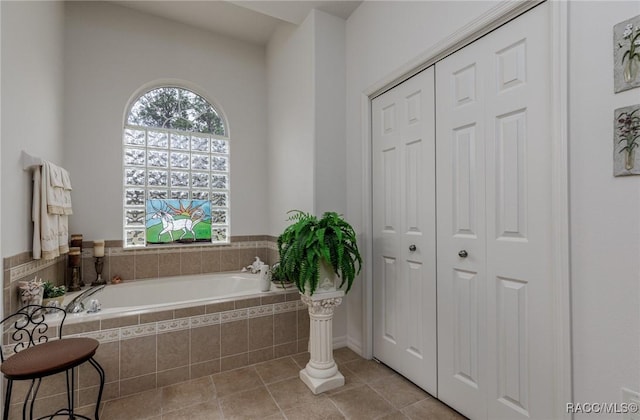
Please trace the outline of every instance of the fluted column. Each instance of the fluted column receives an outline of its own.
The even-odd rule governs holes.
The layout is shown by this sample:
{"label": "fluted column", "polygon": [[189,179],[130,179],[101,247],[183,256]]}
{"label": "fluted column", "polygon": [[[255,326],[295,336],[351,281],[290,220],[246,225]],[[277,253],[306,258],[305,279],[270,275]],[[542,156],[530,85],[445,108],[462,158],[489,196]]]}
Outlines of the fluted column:
{"label": "fluted column", "polygon": [[311,390],[315,395],[344,385],[344,377],[339,371],[333,357],[333,343],[332,324],[335,307],[341,304],[344,291],[332,291],[323,293],[318,293],[311,296],[301,294],[301,300],[308,306],[310,321],[310,340],[309,345],[310,359],[305,368],[300,371],[300,378]]}

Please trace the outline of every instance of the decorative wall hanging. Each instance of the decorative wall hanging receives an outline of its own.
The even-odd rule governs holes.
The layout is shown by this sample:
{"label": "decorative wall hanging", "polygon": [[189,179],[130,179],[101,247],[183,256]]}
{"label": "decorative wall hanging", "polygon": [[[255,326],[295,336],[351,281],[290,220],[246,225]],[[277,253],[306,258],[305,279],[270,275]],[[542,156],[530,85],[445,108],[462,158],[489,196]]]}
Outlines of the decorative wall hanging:
{"label": "decorative wall hanging", "polygon": [[149,199],[146,204],[147,217],[146,224],[146,237],[147,243],[159,243],[211,241],[211,213],[210,202],[206,200]]}
{"label": "decorative wall hanging", "polygon": [[636,175],[640,174],[640,151],[637,150],[640,142],[640,105],[635,105],[616,109],[614,112],[614,151],[613,155],[614,171],[614,176]]}
{"label": "decorative wall hanging", "polygon": [[613,34],[614,40],[614,91],[616,93],[640,86],[640,15],[622,22],[614,26]]}

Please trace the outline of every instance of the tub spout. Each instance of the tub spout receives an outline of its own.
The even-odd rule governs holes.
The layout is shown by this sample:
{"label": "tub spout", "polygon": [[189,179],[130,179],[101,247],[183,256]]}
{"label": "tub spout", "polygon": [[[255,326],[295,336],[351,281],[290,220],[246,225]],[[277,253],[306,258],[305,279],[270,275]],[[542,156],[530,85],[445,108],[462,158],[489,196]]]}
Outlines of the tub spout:
{"label": "tub spout", "polygon": [[91,287],[78,295],[66,306],[65,311],[68,313],[78,313],[84,311],[84,301],[91,296],[99,292],[107,286],[104,284],[100,285]]}

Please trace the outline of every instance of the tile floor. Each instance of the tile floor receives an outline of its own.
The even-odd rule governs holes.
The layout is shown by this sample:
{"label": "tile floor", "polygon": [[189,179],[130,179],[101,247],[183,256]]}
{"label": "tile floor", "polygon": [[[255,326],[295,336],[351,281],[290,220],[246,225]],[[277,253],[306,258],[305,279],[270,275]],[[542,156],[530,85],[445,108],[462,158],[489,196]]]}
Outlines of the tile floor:
{"label": "tile floor", "polygon": [[336,361],[346,380],[344,387],[318,395],[313,395],[297,376],[308,360],[308,353],[278,359],[177,384],[106,402],[101,411],[101,420],[151,419],[155,420],[280,419],[302,419],[306,420],[323,419],[385,419],[456,420],[465,418],[383,365],[363,359],[347,348],[334,351]]}

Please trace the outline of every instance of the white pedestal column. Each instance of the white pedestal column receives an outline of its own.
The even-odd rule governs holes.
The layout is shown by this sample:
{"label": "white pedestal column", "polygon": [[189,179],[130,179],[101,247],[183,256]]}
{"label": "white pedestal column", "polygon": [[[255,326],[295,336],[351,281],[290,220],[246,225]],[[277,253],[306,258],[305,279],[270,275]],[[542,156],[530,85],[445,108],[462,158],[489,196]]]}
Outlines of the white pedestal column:
{"label": "white pedestal column", "polygon": [[340,290],[315,294],[311,296],[301,295],[301,300],[309,307],[310,327],[310,341],[309,345],[310,359],[305,368],[300,371],[300,378],[315,395],[335,388],[343,386],[345,382],[344,377],[339,371],[333,358],[332,327],[333,316],[335,307],[341,304],[345,292]]}

